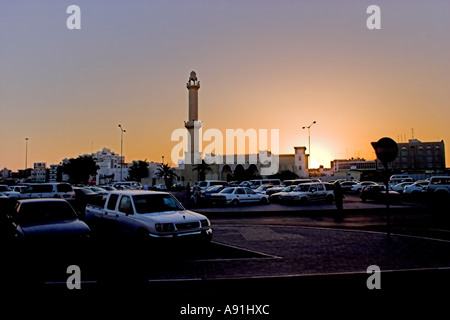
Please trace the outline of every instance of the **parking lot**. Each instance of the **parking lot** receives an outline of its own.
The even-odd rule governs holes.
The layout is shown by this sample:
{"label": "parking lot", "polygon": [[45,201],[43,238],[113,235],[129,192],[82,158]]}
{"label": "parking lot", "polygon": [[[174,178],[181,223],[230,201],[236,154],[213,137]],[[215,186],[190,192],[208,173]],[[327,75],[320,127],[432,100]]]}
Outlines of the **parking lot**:
{"label": "parking lot", "polygon": [[[323,302],[334,305],[344,303],[349,298],[365,305],[366,301],[379,302],[402,295],[413,300],[435,297],[441,284],[449,281],[450,220],[444,209],[432,208],[418,202],[405,202],[390,206],[390,225],[387,229],[386,205],[369,201],[364,203],[355,195],[345,195],[343,216],[336,220],[336,205],[322,203],[307,205],[271,203],[262,205],[208,206],[187,202],[182,193],[174,193],[187,207],[208,217],[213,228],[213,242],[205,247],[180,243],[158,246],[139,243],[118,237],[101,237],[95,234],[88,242],[75,246],[61,242],[48,245],[8,245],[3,249],[2,288],[25,297],[38,296],[60,302],[74,301],[82,305],[91,303],[94,298],[109,301],[123,295],[128,302],[136,299],[151,307],[165,307],[164,315],[174,318],[179,315],[179,309],[187,303],[219,307],[223,304],[261,303],[271,305],[272,315],[296,314],[297,300],[304,301],[303,310],[316,307]],[[367,268],[374,265],[382,269],[382,289],[378,294],[366,288]],[[67,286],[67,268],[72,264],[81,269],[81,290],[69,290]],[[388,307],[396,309],[397,305],[390,303]]]}

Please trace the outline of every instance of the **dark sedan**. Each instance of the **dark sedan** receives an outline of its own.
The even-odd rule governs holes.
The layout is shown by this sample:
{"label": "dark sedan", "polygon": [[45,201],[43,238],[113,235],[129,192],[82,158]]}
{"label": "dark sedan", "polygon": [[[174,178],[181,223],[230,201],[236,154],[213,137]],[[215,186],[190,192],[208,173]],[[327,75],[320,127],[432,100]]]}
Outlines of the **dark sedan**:
{"label": "dark sedan", "polygon": [[[360,199],[361,197],[362,202],[366,202],[368,200],[372,200],[378,202],[386,203],[386,189],[384,185],[370,185],[368,186],[364,186],[360,194]],[[401,194],[395,191],[389,190],[388,192],[389,202],[392,203],[397,203],[401,201]]]}
{"label": "dark sedan", "polygon": [[49,240],[61,239],[72,240],[87,239],[90,235],[90,229],[84,222],[78,219],[77,215],[71,205],[65,199],[41,198],[39,199],[33,199],[19,200],[17,205],[16,210],[13,214],[13,220],[16,225],[17,235],[18,239]]}
{"label": "dark sedan", "polygon": [[82,219],[84,219],[85,209],[87,204],[98,205],[103,205],[104,201],[104,196],[86,188],[79,188],[75,187],[73,188],[75,195],[75,199],[71,203],[74,208],[78,213]]}

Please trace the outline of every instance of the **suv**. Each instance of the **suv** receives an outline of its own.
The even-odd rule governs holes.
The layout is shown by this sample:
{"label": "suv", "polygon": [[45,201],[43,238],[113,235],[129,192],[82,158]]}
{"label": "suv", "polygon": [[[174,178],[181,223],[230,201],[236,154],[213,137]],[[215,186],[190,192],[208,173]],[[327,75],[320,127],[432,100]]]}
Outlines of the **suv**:
{"label": "suv", "polygon": [[67,183],[36,183],[34,184],[29,184],[25,190],[20,193],[19,198],[23,199],[26,198],[57,198],[70,199],[74,199],[74,191],[71,185]]}
{"label": "suv", "polygon": [[298,202],[304,205],[311,202],[315,202],[324,201],[327,203],[332,203],[334,200],[334,196],[333,191],[326,189],[324,183],[306,183],[304,184],[299,184],[293,191],[284,193],[279,197],[280,201],[291,201]]}
{"label": "suv", "polygon": [[450,176],[432,176],[429,181],[428,186],[424,187],[424,191],[428,191],[430,193],[434,193],[437,195],[441,195],[446,196],[450,195]]}
{"label": "suv", "polygon": [[205,180],[199,182],[198,185],[201,189],[201,190],[205,190],[210,187],[213,186],[219,186],[217,185],[227,186],[229,185],[228,182],[219,180]]}

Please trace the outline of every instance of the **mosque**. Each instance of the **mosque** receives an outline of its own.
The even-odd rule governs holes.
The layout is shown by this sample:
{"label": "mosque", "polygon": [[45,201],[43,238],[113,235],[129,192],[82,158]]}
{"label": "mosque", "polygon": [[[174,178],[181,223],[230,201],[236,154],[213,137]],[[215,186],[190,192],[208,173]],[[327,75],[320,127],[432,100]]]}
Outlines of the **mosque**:
{"label": "mosque", "polygon": [[[188,81],[186,85],[188,92],[188,120],[184,122],[185,127],[188,132],[188,138],[187,149],[184,153],[184,159],[180,161],[177,173],[181,178],[184,183],[190,182],[191,184],[198,181],[200,177],[198,170],[193,169],[210,155],[205,154],[202,158],[203,150],[199,150],[199,132],[203,122],[199,120],[198,92],[200,88],[200,84],[195,71],[191,71]],[[209,165],[210,170],[205,173],[205,180],[222,180],[229,181],[234,180],[236,173],[245,171],[253,174],[253,176],[267,178],[264,174],[267,163],[261,160],[261,154],[247,154],[239,156],[235,154],[232,157],[223,155],[220,161]],[[309,176],[308,167],[308,155],[304,146],[294,147],[294,154],[281,154],[277,155],[277,170],[271,173],[274,174],[289,171],[301,178]],[[230,157],[234,161],[229,161]],[[270,154],[269,150],[266,154]]]}

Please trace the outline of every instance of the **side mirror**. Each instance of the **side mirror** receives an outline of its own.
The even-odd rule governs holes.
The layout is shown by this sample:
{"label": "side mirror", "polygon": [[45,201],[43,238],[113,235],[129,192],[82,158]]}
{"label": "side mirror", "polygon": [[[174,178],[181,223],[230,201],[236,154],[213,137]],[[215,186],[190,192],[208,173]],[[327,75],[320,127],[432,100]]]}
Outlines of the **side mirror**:
{"label": "side mirror", "polygon": [[134,208],[130,207],[128,208],[127,208],[125,212],[126,214],[126,216],[131,215],[133,215],[133,209]]}

